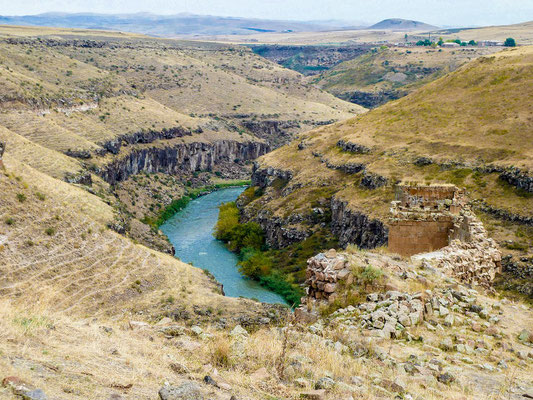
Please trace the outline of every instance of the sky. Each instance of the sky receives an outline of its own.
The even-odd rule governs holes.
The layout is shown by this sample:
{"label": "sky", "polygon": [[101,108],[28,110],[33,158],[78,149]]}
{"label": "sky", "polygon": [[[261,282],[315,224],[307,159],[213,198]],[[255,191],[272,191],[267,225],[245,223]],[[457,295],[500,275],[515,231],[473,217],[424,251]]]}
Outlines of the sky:
{"label": "sky", "polygon": [[201,14],[269,19],[302,20],[326,20],[331,19],[374,23],[386,18],[401,18],[417,20],[439,26],[477,26],[510,24],[533,20],[533,0],[352,0],[15,0],[0,0],[0,15],[28,15],[54,11],[67,12],[122,13],[149,12],[156,14],[175,14],[184,12]]}

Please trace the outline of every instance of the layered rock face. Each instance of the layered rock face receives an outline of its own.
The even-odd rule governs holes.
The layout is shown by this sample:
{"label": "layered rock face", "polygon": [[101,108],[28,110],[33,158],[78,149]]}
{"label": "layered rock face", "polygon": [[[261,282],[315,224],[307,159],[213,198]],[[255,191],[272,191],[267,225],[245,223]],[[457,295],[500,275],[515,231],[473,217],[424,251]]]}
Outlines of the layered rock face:
{"label": "layered rock face", "polygon": [[278,169],[271,167],[264,168],[260,168],[258,163],[254,163],[252,174],[252,184],[261,188],[264,189],[271,185],[275,179],[281,179],[287,181],[292,178],[292,172]]}
{"label": "layered rock face", "polygon": [[350,243],[356,244],[359,248],[374,248],[386,244],[388,239],[388,229],[382,222],[376,219],[371,219],[365,214],[349,209],[347,203],[338,199],[333,197],[331,203],[332,216],[331,227],[332,232],[339,237],[339,244],[343,247]]}
{"label": "layered rock face", "polygon": [[107,165],[100,173],[105,180],[112,184],[126,179],[131,175],[141,172],[160,172],[172,174],[185,171],[212,170],[216,164],[224,162],[239,162],[252,160],[268,152],[269,147],[266,143],[253,141],[245,142],[240,142],[228,140],[222,140],[210,143],[200,142],[182,143],[166,147],[137,148],[132,150],[126,155]]}

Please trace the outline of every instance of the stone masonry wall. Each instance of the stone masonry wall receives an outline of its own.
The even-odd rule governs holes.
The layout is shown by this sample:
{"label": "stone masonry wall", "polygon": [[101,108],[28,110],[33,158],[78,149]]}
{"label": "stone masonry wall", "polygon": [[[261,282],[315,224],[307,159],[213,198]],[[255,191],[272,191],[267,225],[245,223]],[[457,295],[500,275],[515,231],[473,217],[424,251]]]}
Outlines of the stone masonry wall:
{"label": "stone masonry wall", "polygon": [[448,245],[450,232],[454,226],[457,215],[464,206],[463,192],[456,187],[451,185],[435,186],[414,186],[398,185],[396,192],[396,201],[392,202],[391,215],[389,222],[389,233],[388,246],[390,251],[405,256],[409,256],[419,253],[435,251]]}
{"label": "stone masonry wall", "polygon": [[449,241],[449,233],[453,225],[452,219],[438,221],[399,221],[390,227],[389,232],[388,247],[390,252],[405,255],[411,255],[424,252],[429,252],[440,249],[448,245]]}

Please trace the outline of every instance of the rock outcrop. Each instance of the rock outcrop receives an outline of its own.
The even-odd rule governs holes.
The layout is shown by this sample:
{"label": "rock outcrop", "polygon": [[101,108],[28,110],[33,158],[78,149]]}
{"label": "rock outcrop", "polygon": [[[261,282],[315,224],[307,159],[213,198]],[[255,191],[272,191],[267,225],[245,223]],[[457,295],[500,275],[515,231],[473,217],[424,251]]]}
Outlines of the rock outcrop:
{"label": "rock outcrop", "polygon": [[533,193],[533,177],[529,175],[525,172],[517,168],[511,168],[499,174],[501,179],[517,188],[525,191],[529,193]]}
{"label": "rock outcrop", "polygon": [[6,145],[6,143],[4,142],[0,142],[0,168],[2,169],[4,168],[3,161],[3,155],[5,151]]}
{"label": "rock outcrop", "polygon": [[289,142],[296,133],[300,125],[297,121],[262,120],[242,120],[242,125],[255,136],[268,142],[272,148],[277,148]]}
{"label": "rock outcrop", "polygon": [[363,213],[352,210],[348,207],[347,202],[333,197],[331,201],[331,209],[332,213],[331,230],[334,234],[338,236],[340,246],[344,247],[351,242],[362,248],[374,248],[386,244],[388,239],[388,229],[379,219],[372,219]]}
{"label": "rock outcrop", "polygon": [[406,91],[389,90],[391,91],[370,92],[366,91],[360,91],[346,92],[337,96],[342,99],[362,106],[368,108],[374,108],[386,103],[392,100],[396,100],[408,94]]}
{"label": "rock outcrop", "polygon": [[252,184],[261,188],[264,189],[271,185],[275,179],[280,179],[285,181],[289,181],[292,177],[291,171],[282,170],[271,167],[262,168],[258,163],[254,163],[253,167],[252,176]]}
{"label": "rock outcrop", "polygon": [[141,148],[132,149],[128,154],[121,157],[109,164],[100,171],[100,175],[109,183],[113,184],[126,179],[131,175],[141,172],[161,172],[171,174],[184,171],[197,171],[204,170],[211,171],[216,164],[224,162],[242,162],[255,159],[269,151],[269,147],[266,143],[255,141],[241,142],[229,140],[222,140],[211,143],[205,142],[180,143],[172,146]]}
{"label": "rock outcrop", "polygon": [[309,236],[309,232],[295,227],[297,224],[299,227],[304,220],[304,217],[299,214],[292,214],[287,218],[275,217],[271,215],[270,211],[266,210],[262,210],[255,215],[247,215],[246,210],[243,210],[245,220],[253,220],[259,224],[265,233],[265,240],[268,246],[275,249],[278,249],[286,247],[294,243],[305,240]]}
{"label": "rock outcrop", "polygon": [[151,143],[157,140],[167,140],[192,135],[191,131],[181,127],[173,127],[175,128],[164,129],[160,131],[153,130],[130,133],[122,135],[112,140],[101,143],[102,148],[115,155],[119,153],[122,145],[145,144]]}
{"label": "rock outcrop", "polygon": [[343,140],[339,140],[337,143],[337,147],[344,151],[356,154],[366,154],[371,152],[371,149],[369,147],[356,143],[351,142],[347,142]]}

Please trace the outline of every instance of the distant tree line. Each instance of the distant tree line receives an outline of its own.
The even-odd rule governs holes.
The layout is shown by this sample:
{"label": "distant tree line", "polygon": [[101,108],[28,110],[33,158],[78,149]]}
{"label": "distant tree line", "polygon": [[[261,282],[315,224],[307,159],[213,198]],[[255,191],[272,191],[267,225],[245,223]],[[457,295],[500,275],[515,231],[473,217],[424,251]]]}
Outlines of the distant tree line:
{"label": "distant tree line", "polygon": [[[428,46],[432,47],[443,46],[444,43],[456,43],[461,46],[476,46],[479,44],[475,40],[471,40],[467,42],[459,39],[451,39],[444,41],[441,36],[437,42],[428,39],[416,41],[416,46]],[[503,45],[507,47],[516,47],[516,42],[514,38],[507,38]]]}

